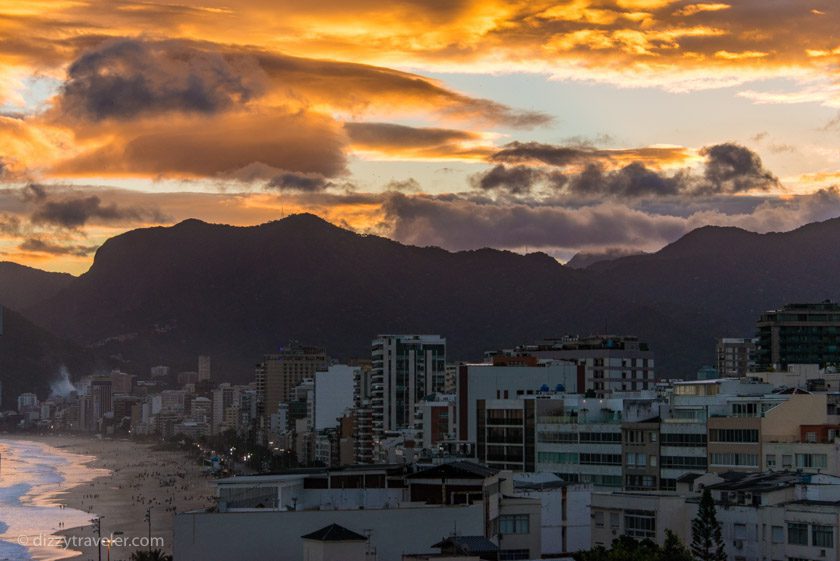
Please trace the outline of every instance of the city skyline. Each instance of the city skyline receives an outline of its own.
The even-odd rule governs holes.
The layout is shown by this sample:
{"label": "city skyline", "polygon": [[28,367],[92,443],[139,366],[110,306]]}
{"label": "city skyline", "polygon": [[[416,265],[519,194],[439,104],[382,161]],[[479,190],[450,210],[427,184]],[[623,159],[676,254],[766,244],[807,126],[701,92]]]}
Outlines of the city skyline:
{"label": "city skyline", "polygon": [[556,3],[513,2],[395,3],[348,2],[227,4],[218,0],[198,2],[46,2],[26,0],[7,5],[0,27],[8,38],[0,48],[0,259],[77,274],[88,269],[95,249],[109,237],[137,227],[171,224],[192,217],[212,222],[251,226],[297,212],[311,212],[361,233],[376,233],[405,243],[459,250],[488,246],[517,251],[544,251],[564,262],[580,251],[655,250],[693,229],[707,224],[736,225],[755,231],[784,230],[840,215],[837,65],[840,53],[836,38],[837,6],[828,1],[709,3],[665,0],[579,0]]}

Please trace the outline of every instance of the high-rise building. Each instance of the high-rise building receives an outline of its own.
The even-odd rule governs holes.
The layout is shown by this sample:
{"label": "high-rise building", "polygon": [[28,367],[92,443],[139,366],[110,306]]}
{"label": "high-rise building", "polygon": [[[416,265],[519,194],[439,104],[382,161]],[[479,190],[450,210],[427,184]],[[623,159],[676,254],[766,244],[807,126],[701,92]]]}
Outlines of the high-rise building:
{"label": "high-rise building", "polygon": [[280,403],[288,402],[292,399],[294,390],[305,378],[313,378],[316,371],[327,369],[328,362],[325,350],[319,347],[301,345],[295,341],[277,353],[265,355],[262,362],[256,367],[256,376],[258,400],[260,408],[260,415],[263,419],[264,427],[268,426],[271,415],[276,412]]}
{"label": "high-rise building", "polygon": [[785,305],[780,309],[768,311],[762,314],[757,324],[758,332],[758,342],[756,354],[757,368],[761,370],[778,369],[786,369],[789,364],[819,364],[822,368],[827,365],[840,364],[840,304],[826,301],[819,303],[797,303]]}
{"label": "high-rise building", "polygon": [[160,365],[151,367],[150,372],[150,378],[164,378],[168,376],[170,372],[170,368],[167,366]]}
{"label": "high-rise building", "polygon": [[574,361],[582,371],[584,384],[577,391],[592,390],[599,397],[608,397],[614,393],[642,391],[653,388],[655,382],[654,367],[654,355],[647,344],[634,336],[606,335],[584,337],[565,337],[557,339],[548,339],[533,345],[526,345],[504,353],[511,355],[521,353],[542,359]]}
{"label": "high-rise building", "polygon": [[337,427],[340,423],[339,418],[343,416],[345,410],[352,408],[354,401],[354,380],[360,369],[342,364],[330,366],[326,371],[316,372],[314,376],[313,411],[313,427],[315,431],[319,431]]}
{"label": "high-rise building", "polygon": [[94,377],[91,381],[90,390],[93,401],[93,416],[95,421],[100,420],[105,414],[113,411],[112,394],[112,382],[110,377]]}
{"label": "high-rise building", "polygon": [[444,390],[446,371],[446,339],[438,335],[380,335],[372,344],[371,399],[371,406],[373,414],[373,435],[376,440],[381,439],[385,432],[414,428],[415,416],[416,405],[422,401],[425,396]]}
{"label": "high-rise building", "polygon": [[211,360],[210,356],[203,355],[198,357],[198,382],[209,381],[211,378]]}
{"label": "high-rise building", "polygon": [[33,410],[38,407],[39,403],[37,396],[33,393],[23,393],[18,396],[17,401],[17,407],[19,414],[29,410]]}
{"label": "high-rise building", "polygon": [[190,417],[193,421],[201,423],[206,423],[209,425],[212,419],[213,403],[209,398],[200,396],[192,399],[190,403]]}
{"label": "high-rise building", "polygon": [[134,376],[115,369],[110,375],[112,384],[112,394],[131,394],[133,389],[134,381]]}
{"label": "high-rise building", "polygon": [[718,338],[716,346],[716,366],[717,376],[724,377],[741,377],[746,376],[754,367],[753,357],[756,347],[754,339],[740,338]]}
{"label": "high-rise building", "polygon": [[235,421],[229,411],[236,405],[238,410],[238,402],[237,389],[228,383],[224,383],[212,392],[212,419],[211,430],[213,434],[218,434],[227,429],[235,428]]}

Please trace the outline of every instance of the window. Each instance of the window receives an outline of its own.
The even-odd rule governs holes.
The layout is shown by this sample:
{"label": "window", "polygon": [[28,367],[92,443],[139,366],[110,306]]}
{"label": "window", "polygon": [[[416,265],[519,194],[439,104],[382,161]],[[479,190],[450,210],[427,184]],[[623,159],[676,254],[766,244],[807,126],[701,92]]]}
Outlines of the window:
{"label": "window", "polygon": [[545,452],[538,452],[537,456],[537,460],[539,463],[560,464],[579,464],[579,453]]}
{"label": "window", "polygon": [[827,468],[827,456],[824,454],[796,454],[796,468]]}
{"label": "window", "polygon": [[676,486],[677,480],[670,478],[660,478],[660,490],[667,491],[676,491]]}
{"label": "window", "polygon": [[788,544],[795,545],[808,545],[808,528],[807,524],[801,523],[788,523]]}
{"label": "window", "polygon": [[724,453],[712,453],[710,459],[712,465],[738,467],[758,467],[758,456],[754,454]]}
{"label": "window", "polygon": [[604,527],[605,521],[605,513],[602,511],[595,511],[593,514],[594,523],[596,527]]}
{"label": "window", "polygon": [[774,468],[776,465],[776,455],[774,454],[767,454],[766,457],[766,466],[769,470],[770,469]]}
{"label": "window", "polygon": [[500,518],[500,533],[504,535],[507,534],[526,534],[530,533],[529,515],[525,514],[519,514],[515,515],[502,515]]}
{"label": "window", "polygon": [[656,532],[655,513],[651,511],[647,511],[627,510],[624,516],[624,533],[630,537],[641,538],[656,538]]}
{"label": "window", "polygon": [[817,433],[813,431],[807,431],[805,434],[805,441],[808,443],[816,443],[817,441]]}
{"label": "window", "polygon": [[709,441],[714,442],[754,443],[759,442],[759,431],[756,429],[710,429],[709,434]]}
{"label": "window", "polygon": [[661,442],[662,446],[702,447],[705,447],[707,443],[707,434],[662,433],[661,436]]}
{"label": "window", "polygon": [[537,438],[539,442],[556,443],[578,443],[578,433],[554,432],[542,432],[538,432]]}
{"label": "window", "polygon": [[746,524],[736,523],[734,525],[734,539],[739,540],[743,540],[747,539],[747,535]]}
{"label": "window", "polygon": [[707,468],[707,460],[705,456],[699,456],[695,457],[689,456],[661,456],[661,464],[663,468],[703,469]]}
{"label": "window", "polygon": [[610,527],[613,528],[618,528],[620,524],[619,522],[620,520],[619,513],[617,512],[610,512]]}
{"label": "window", "polygon": [[580,453],[580,465],[621,465],[621,455],[619,454],[584,453]]}
{"label": "window", "polygon": [[625,433],[627,443],[638,444],[643,444],[645,440],[644,439],[644,432],[640,430],[627,430]]}
{"label": "window", "polygon": [[732,416],[739,417],[756,416],[758,408],[756,403],[732,403]]}
{"label": "window", "polygon": [[829,548],[834,548],[834,540],[833,527],[826,525],[812,525],[812,544],[814,547]]}
{"label": "window", "polygon": [[771,542],[774,544],[780,544],[784,542],[784,528],[781,526],[772,526],[771,531]]}
{"label": "window", "polygon": [[651,490],[656,489],[657,482],[656,477],[647,475],[625,475],[625,490]]}
{"label": "window", "polygon": [[599,433],[583,432],[579,434],[579,439],[580,443],[621,443],[621,432],[607,433]]}
{"label": "window", "polygon": [[654,455],[650,455],[649,458],[649,465],[652,467],[656,467],[657,465],[657,457]]}

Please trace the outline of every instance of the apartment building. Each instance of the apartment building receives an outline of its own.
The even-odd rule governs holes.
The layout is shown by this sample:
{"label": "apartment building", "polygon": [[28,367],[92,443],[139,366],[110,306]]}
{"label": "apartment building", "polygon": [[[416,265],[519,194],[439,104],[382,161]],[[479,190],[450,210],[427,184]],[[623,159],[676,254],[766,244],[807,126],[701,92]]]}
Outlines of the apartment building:
{"label": "apartment building", "polygon": [[[828,432],[836,423],[836,415],[829,416],[829,394],[790,393],[773,395],[758,399],[733,399],[728,402],[730,409],[727,416],[713,417],[708,420],[708,470],[717,473],[732,471],[748,472],[792,468],[814,473],[821,472],[837,473],[838,452],[832,443],[828,442]],[[818,433],[824,430],[826,435],[821,444],[811,437],[811,433]],[[814,430],[802,429],[811,426]]]}
{"label": "apartment building", "polygon": [[574,394],[578,391],[579,371],[574,363],[549,359],[541,360],[531,356],[495,356],[489,363],[469,364],[461,364],[459,369],[456,392],[458,400],[458,438],[462,441],[477,442],[477,403],[481,400],[514,400],[543,393],[554,392]]}
{"label": "apartment building", "polygon": [[757,322],[758,338],[756,357],[757,369],[762,370],[784,370],[790,364],[817,364],[821,366],[840,364],[840,305],[827,300],[819,303],[795,303],[786,305],[779,309],[768,311],[762,314]]}
{"label": "apartment building", "polygon": [[215,508],[207,511],[178,513],[174,525],[174,557],[184,561],[221,561],[231,559],[274,559],[278,561],[299,561],[304,545],[301,538],[334,523],[367,538],[378,559],[400,559],[404,552],[434,553],[434,544],[455,531],[461,536],[476,536],[489,540],[499,548],[498,559],[533,559],[541,556],[541,504],[539,499],[516,495],[511,474],[469,462],[453,462],[410,473],[405,466],[384,465],[321,469],[295,470],[284,474],[234,477],[217,481],[218,502]]}
{"label": "apartment building", "polygon": [[679,485],[677,493],[630,493],[626,492],[592,493],[592,546],[608,546],[617,536],[626,535],[639,539],[651,539],[660,544],[664,543],[666,529],[673,531],[686,543],[691,542],[691,522],[696,515],[700,492],[705,488],[709,489],[716,504],[717,516],[721,526],[728,561],[808,561],[840,559],[840,550],[837,543],[840,518],[840,477],[792,472],[756,473],[727,472],[688,479]]}
{"label": "apartment building", "polygon": [[756,343],[754,339],[748,338],[718,338],[716,345],[716,369],[719,376],[725,378],[734,378],[747,376],[753,370],[755,365],[754,358],[756,347]]}
{"label": "apartment building", "polygon": [[437,335],[381,335],[372,341],[370,385],[370,403],[373,421],[373,437],[375,441],[382,440],[386,432],[414,429],[416,406],[429,394],[443,391],[446,373],[446,339]]}
{"label": "apartment building", "polygon": [[292,400],[294,390],[304,379],[313,378],[316,371],[327,369],[328,362],[325,350],[319,347],[302,345],[296,342],[291,342],[288,346],[282,349],[277,353],[264,355],[262,362],[257,367],[255,373],[259,415],[262,420],[264,434],[270,425],[271,416],[277,412],[280,403],[286,403]]}
{"label": "apartment building", "polygon": [[598,397],[608,397],[614,393],[642,391],[653,389],[655,382],[655,368],[654,353],[646,343],[633,336],[619,335],[599,335],[586,337],[565,337],[557,339],[547,339],[532,345],[524,345],[509,351],[502,351],[502,354],[526,354],[542,359],[549,359],[569,361],[577,365],[581,370],[582,383],[578,387],[578,391],[593,390]]}
{"label": "apartment building", "polygon": [[[653,447],[658,446],[658,439],[648,433],[658,433],[658,423],[644,423],[658,418],[659,404],[654,396],[603,399],[541,391],[537,395],[505,400],[478,400],[477,419],[478,426],[476,452],[478,461],[515,470],[555,473],[565,481],[572,483],[587,483],[597,487],[620,488],[625,484],[624,472],[633,473],[634,477],[627,480],[633,485],[647,483],[648,466],[658,469],[658,459],[649,460]],[[638,439],[634,431],[646,428],[644,440]]]}

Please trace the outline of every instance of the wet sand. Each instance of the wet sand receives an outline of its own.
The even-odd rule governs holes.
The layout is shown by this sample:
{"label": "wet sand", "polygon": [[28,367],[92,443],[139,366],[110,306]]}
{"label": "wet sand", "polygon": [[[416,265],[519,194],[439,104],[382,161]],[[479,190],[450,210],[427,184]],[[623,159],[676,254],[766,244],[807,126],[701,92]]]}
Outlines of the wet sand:
{"label": "wet sand", "polygon": [[[99,470],[94,479],[73,486],[73,479],[67,478],[67,484],[34,498],[38,502],[51,501],[89,513],[91,517],[102,516],[101,527],[103,538],[115,534],[116,541],[110,552],[110,559],[127,561],[134,550],[146,548],[150,528],[145,520],[147,509],[151,508],[151,538],[157,542],[152,545],[171,554],[173,519],[175,512],[205,508],[214,505],[215,481],[203,472],[201,466],[184,452],[155,449],[153,445],[125,440],[98,439],[87,436],[21,436],[17,439],[44,443],[57,449],[86,456],[86,467]],[[99,548],[94,545],[94,524],[66,529],[58,533],[68,539],[70,548],[82,553],[77,559],[97,561]],[[102,559],[107,559],[107,547],[102,547]]]}

